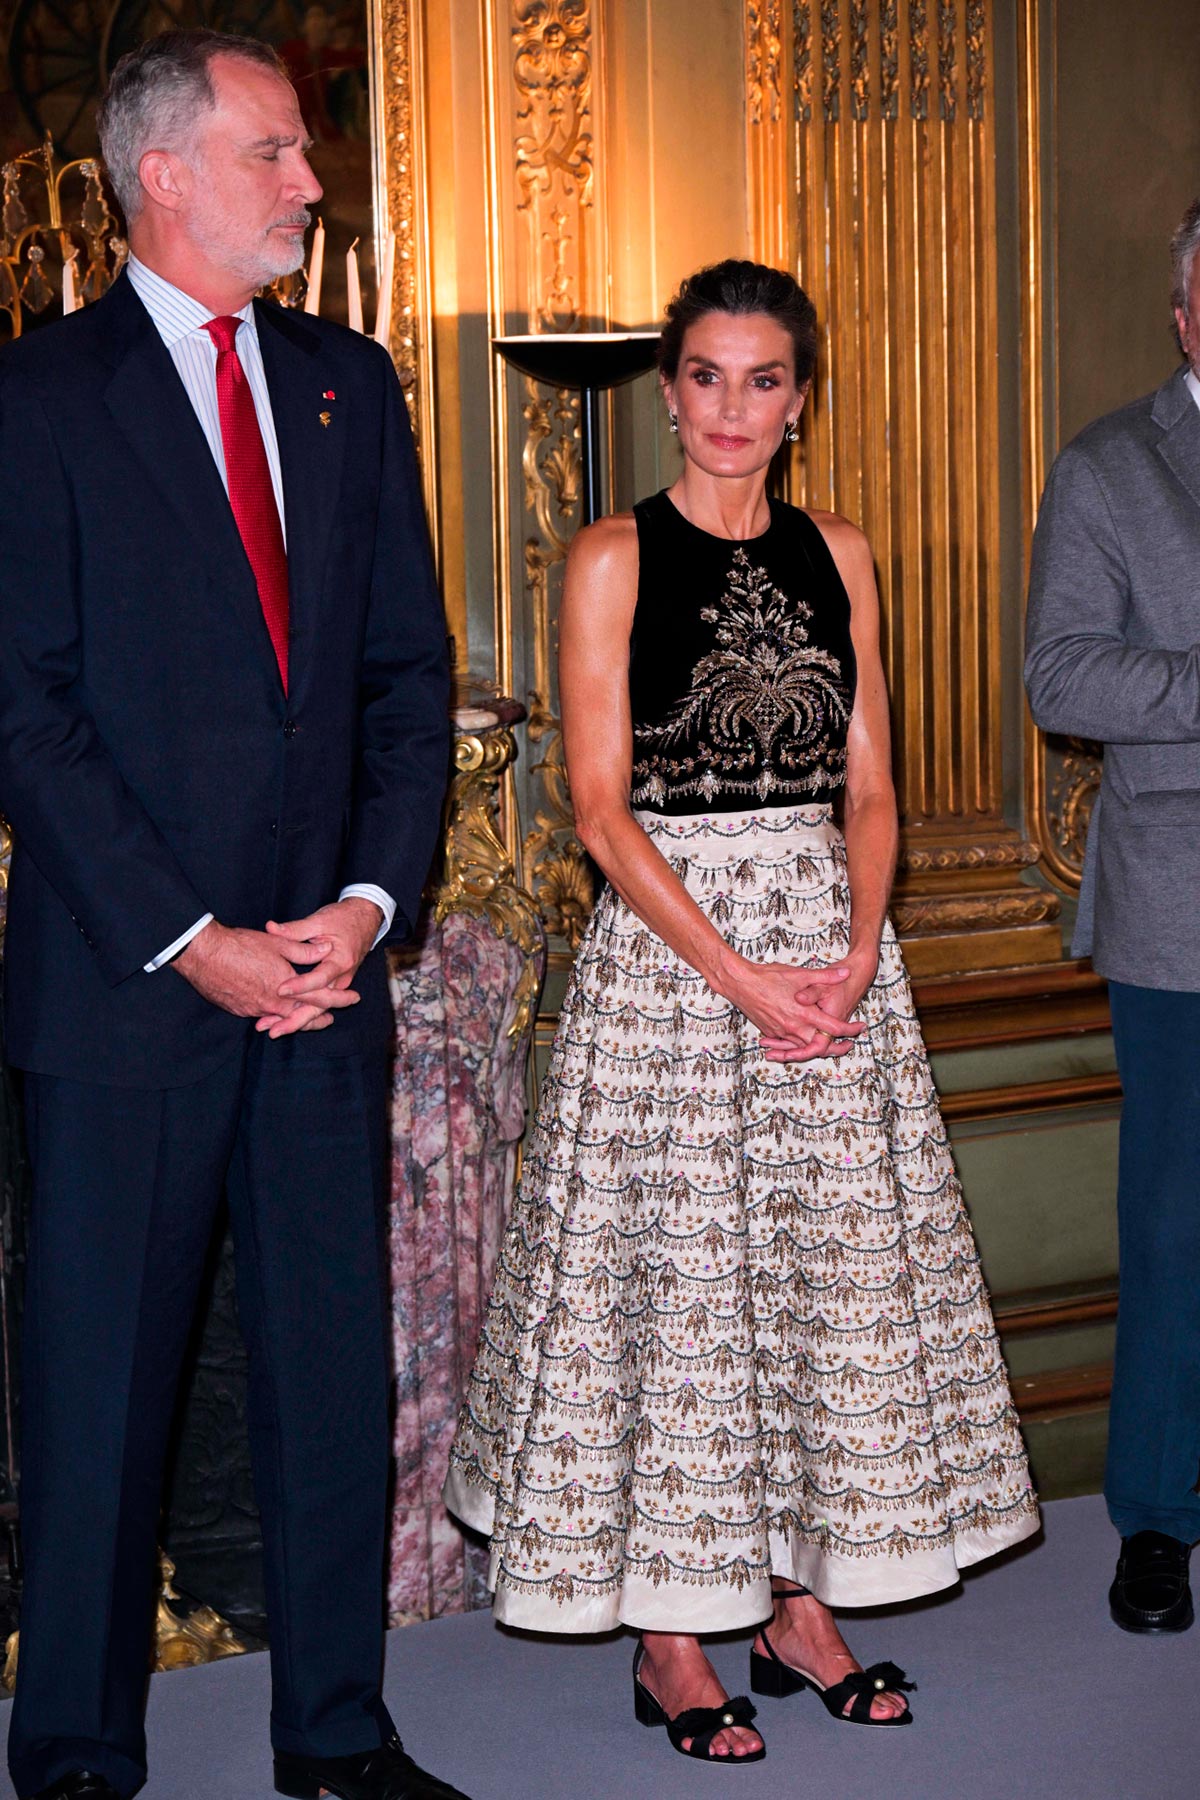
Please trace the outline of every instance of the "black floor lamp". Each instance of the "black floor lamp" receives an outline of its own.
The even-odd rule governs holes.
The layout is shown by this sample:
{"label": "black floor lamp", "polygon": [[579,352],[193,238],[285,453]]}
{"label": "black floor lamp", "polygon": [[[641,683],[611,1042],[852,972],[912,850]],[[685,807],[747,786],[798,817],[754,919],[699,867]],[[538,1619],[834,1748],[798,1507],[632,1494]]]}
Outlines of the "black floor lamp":
{"label": "black floor lamp", "polygon": [[600,510],[600,438],[599,395],[631,380],[653,368],[659,332],[638,332],[554,333],[497,336],[491,341],[498,352],[520,372],[553,387],[578,389],[581,394],[581,460],[582,524],[593,523]]}

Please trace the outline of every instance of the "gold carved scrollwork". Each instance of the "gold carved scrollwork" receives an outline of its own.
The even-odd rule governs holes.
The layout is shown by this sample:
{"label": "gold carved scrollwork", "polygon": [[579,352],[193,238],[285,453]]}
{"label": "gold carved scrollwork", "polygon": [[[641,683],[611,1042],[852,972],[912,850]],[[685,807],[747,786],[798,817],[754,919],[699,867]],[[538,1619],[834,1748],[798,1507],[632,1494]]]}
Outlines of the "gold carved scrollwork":
{"label": "gold carved scrollwork", "polygon": [[[535,516],[541,534],[554,549],[556,561],[565,556],[567,538],[562,527],[571,518],[579,502],[581,475],[578,398],[569,389],[547,391],[531,378],[525,378],[528,397],[522,411],[528,429],[522,459],[526,508]],[[539,669],[536,678],[540,686],[544,672]]]}
{"label": "gold carved scrollwork", "polygon": [[812,31],[810,0],[793,0],[793,37],[795,116],[799,123],[810,123],[812,115],[813,79]]}
{"label": "gold carved scrollwork", "polygon": [[528,399],[523,413],[528,428],[523,456],[526,507],[536,520],[540,532],[525,539],[524,554],[527,587],[532,601],[534,633],[534,681],[527,732],[530,743],[545,747],[530,773],[541,777],[544,805],[535,810],[534,824],[523,842],[525,880],[537,898],[548,932],[564,939],[571,953],[579,946],[593,903],[593,883],[584,852],[576,839],[559,722],[548,703],[551,685],[551,574],[565,557],[567,539],[564,527],[579,504],[581,472],[577,397],[564,389],[550,395],[527,379]]}
{"label": "gold carved scrollwork", "polygon": [[869,78],[868,11],[866,0],[850,0],[849,18],[850,32],[850,56],[851,114],[856,121],[865,121],[869,115]]}
{"label": "gold carved scrollwork", "polygon": [[973,120],[983,119],[986,77],[986,12],[984,0],[969,0],[966,16],[967,115]]}
{"label": "gold carved scrollwork", "polygon": [[434,920],[440,925],[453,912],[463,912],[486,919],[496,933],[521,949],[525,962],[515,996],[514,1015],[507,1032],[511,1039],[520,1040],[532,1025],[538,990],[542,927],[535,905],[517,881],[515,867],[496,829],[500,782],[515,757],[515,740],[506,726],[470,733],[457,736],[446,833],[444,876],[434,908]]}
{"label": "gold carved scrollwork", "polygon": [[881,0],[880,11],[880,99],[881,117],[891,120],[899,116],[899,47],[898,0]]}
{"label": "gold carved scrollwork", "polygon": [[[527,221],[527,309],[530,330],[570,331],[579,327],[588,288],[585,219],[595,197],[592,112],[593,24],[590,0],[513,0],[512,70],[517,102],[514,146],[517,206]],[[523,546],[525,583],[531,611],[534,668],[527,730],[529,742],[542,752],[528,773],[536,783],[532,825],[522,844],[525,887],[535,895],[548,931],[573,952],[580,941],[594,900],[590,866],[575,834],[559,720],[554,707],[553,621],[562,564],[580,512],[582,462],[578,396],[567,390],[552,390],[524,377],[522,468],[525,508],[533,524]],[[771,0],[765,10],[778,15],[780,0]]]}
{"label": "gold carved scrollwork", "polygon": [[1002,841],[979,844],[920,846],[906,848],[902,858],[905,871],[914,874],[935,871],[943,872],[969,870],[1019,869],[1035,865],[1040,855],[1037,844],[1027,841]]}
{"label": "gold carved scrollwork", "polygon": [[1057,917],[1060,904],[1057,895],[1033,887],[999,894],[893,900],[890,911],[896,931],[907,938],[958,932],[1027,926],[1052,921]]}
{"label": "gold carved scrollwork", "polygon": [[911,109],[914,120],[923,121],[928,120],[930,79],[928,23],[926,0],[909,0],[909,53],[911,84]]}
{"label": "gold carved scrollwork", "polygon": [[528,216],[530,233],[531,328],[539,324],[550,330],[572,330],[578,319],[573,276],[569,260],[571,209],[590,205],[594,176],[590,111],[592,68],[589,0],[525,0],[517,6],[513,28],[514,76],[519,96],[516,170],[520,193],[519,208]]}
{"label": "gold carved scrollwork", "polygon": [[821,11],[823,96],[823,116],[827,121],[836,122],[840,116],[840,21],[838,0],[822,0]]}
{"label": "gold carved scrollwork", "polygon": [[420,281],[416,194],[417,126],[414,98],[417,87],[410,0],[377,0],[376,39],[379,49],[377,68],[377,140],[382,158],[382,192],[377,194],[383,232],[390,228],[396,234],[391,341],[389,346],[407,399],[415,437],[421,442],[420,350],[418,333]]}
{"label": "gold carved scrollwork", "polygon": [[594,884],[589,861],[574,831],[574,820],[563,753],[561,724],[550,711],[536,703],[536,695],[527,726],[531,744],[545,744],[545,751],[533,770],[541,775],[546,805],[535,812],[533,829],[527,834],[524,847],[526,867],[532,869],[535,894],[550,934],[563,938],[572,954],[579,947],[594,903]]}
{"label": "gold carved scrollwork", "polygon": [[1076,886],[1081,878],[1088,830],[1102,775],[1102,746],[1075,738],[1050,738],[1046,743],[1049,783],[1047,798],[1046,821],[1052,840],[1051,854],[1058,876]]}
{"label": "gold carved scrollwork", "polygon": [[956,36],[956,10],[953,0],[942,0],[938,7],[938,61],[940,117],[947,122],[953,122],[957,117],[958,92]]}
{"label": "gold carved scrollwork", "polygon": [[778,121],[781,115],[782,9],[781,0],[747,0],[747,99],[750,123],[759,124],[765,120]]}

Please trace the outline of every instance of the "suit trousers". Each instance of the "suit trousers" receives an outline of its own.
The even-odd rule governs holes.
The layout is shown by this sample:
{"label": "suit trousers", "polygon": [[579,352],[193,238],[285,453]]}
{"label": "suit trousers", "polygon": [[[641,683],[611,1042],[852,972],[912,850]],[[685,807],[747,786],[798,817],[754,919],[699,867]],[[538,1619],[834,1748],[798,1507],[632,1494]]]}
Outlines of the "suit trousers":
{"label": "suit trousers", "polygon": [[1149,1528],[1189,1543],[1200,1538],[1200,1286],[1200,993],[1146,988],[1109,981],[1115,1043],[1124,1096],[1120,1135],[1118,1196],[1120,1295],[1105,1491],[1110,1518],[1123,1537]]}
{"label": "suit trousers", "polygon": [[383,1228],[386,1165],[386,1056],[322,1055],[292,1039],[273,1042],[250,1031],[235,1057],[194,1085],[158,1090],[109,1087],[32,1074],[24,1082],[34,1190],[24,1329],[22,1522],[26,1561],[18,1679],[8,1756],[18,1795],[33,1793],[76,1767],[90,1767],[128,1795],[146,1779],[144,1705],[154,1605],[155,1550],[167,1440],[199,1285],[223,1188],[228,1194],[234,1243],[239,1321],[248,1349],[250,1457],[262,1521],[272,1676],[271,1740],[278,1750],[345,1755],[376,1746],[392,1730],[381,1697],[389,1429],[389,1362]]}

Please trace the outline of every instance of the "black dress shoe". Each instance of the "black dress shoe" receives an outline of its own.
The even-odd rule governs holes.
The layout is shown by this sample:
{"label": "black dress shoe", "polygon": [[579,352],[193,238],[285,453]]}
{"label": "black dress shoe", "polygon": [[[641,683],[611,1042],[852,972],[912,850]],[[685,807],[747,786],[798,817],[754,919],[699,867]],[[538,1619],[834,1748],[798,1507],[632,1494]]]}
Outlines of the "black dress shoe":
{"label": "black dress shoe", "polygon": [[1172,1537],[1149,1529],[1122,1540],[1122,1548],[1109,1596],[1111,1617],[1124,1630],[1141,1633],[1185,1632],[1193,1624],[1194,1616],[1188,1573],[1190,1546]]}
{"label": "black dress shoe", "polygon": [[121,1800],[119,1793],[103,1776],[87,1771],[73,1771],[32,1796],[30,1800]]}
{"label": "black dress shoe", "polygon": [[314,1800],[326,1793],[340,1800],[469,1800],[464,1794],[419,1768],[404,1751],[399,1737],[394,1735],[387,1743],[374,1750],[343,1757],[312,1757],[276,1751],[274,1758],[275,1791],[294,1800]]}

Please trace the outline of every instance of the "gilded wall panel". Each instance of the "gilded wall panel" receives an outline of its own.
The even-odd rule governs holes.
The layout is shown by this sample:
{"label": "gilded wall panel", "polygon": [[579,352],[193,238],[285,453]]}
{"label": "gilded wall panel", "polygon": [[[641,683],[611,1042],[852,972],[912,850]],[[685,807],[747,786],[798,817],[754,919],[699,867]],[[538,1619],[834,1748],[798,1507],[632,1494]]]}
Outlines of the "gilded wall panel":
{"label": "gilded wall panel", "polygon": [[[489,0],[493,207],[491,305],[492,331],[569,332],[608,321],[604,215],[598,202],[597,143],[601,122],[598,40],[592,0]],[[493,497],[497,529],[497,635],[501,681],[527,699],[526,757],[519,784],[526,829],[519,850],[523,880],[537,900],[559,959],[575,951],[594,897],[590,868],[574,833],[558,713],[555,655],[556,619],[567,546],[581,514],[580,397],[515,374],[498,361],[494,370],[493,431],[497,454]],[[515,809],[508,826],[515,836]]]}
{"label": "gilded wall panel", "polygon": [[783,0],[748,0],[745,16],[746,113],[749,128],[747,140],[747,177],[749,208],[762,257],[774,263],[786,262],[788,250],[790,202],[786,133],[781,129],[785,114],[785,18]]}
{"label": "gilded wall panel", "polygon": [[[1023,872],[1038,854],[1006,817],[1001,695],[1000,543],[996,118],[993,88],[995,5],[989,0],[793,0],[791,11],[791,119],[780,125],[748,116],[748,134],[787,133],[792,186],[790,260],[817,305],[825,340],[802,443],[787,472],[788,490],[800,503],[836,509],[863,524],[875,553],[883,606],[885,658],[895,721],[897,787],[904,830],[896,905],[914,972],[925,973],[1044,960],[1061,954],[1054,897],[1030,885]],[[754,220],[763,254],[770,244],[760,208]]]}
{"label": "gilded wall panel", "polygon": [[[375,224],[375,265],[385,270],[388,233],[395,233],[389,347],[403,387],[420,459],[424,497],[438,568],[443,569],[441,501],[437,455],[437,417],[433,362],[432,245],[433,200],[429,190],[426,101],[426,13],[424,0],[370,0]],[[450,631],[465,641],[465,624],[459,596],[448,597]]]}
{"label": "gilded wall panel", "polygon": [[[1044,234],[1042,185],[1049,158],[1048,134],[1042,117],[1043,101],[1039,48],[1039,0],[1022,0],[1018,13],[1019,76],[1023,101],[1020,136],[1022,219],[1023,383],[1028,398],[1024,423],[1026,480],[1023,498],[1023,522],[1026,559],[1046,472],[1047,442],[1053,443],[1046,375],[1044,295],[1039,277]],[[1040,848],[1039,868],[1052,884],[1069,893],[1079,889],[1088,827],[1101,776],[1101,751],[1098,745],[1079,740],[1048,737],[1036,728],[1025,710],[1025,800],[1030,829]]]}

